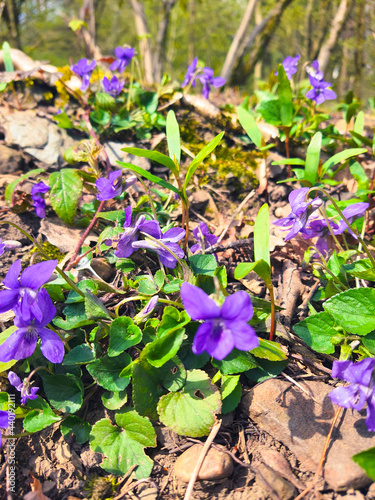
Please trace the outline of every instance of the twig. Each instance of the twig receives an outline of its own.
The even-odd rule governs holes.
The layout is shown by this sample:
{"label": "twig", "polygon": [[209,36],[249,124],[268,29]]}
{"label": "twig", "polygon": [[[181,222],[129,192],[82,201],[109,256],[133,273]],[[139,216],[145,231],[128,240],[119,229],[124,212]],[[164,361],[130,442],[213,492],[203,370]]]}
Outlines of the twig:
{"label": "twig", "polygon": [[338,407],[333,418],[330,429],[325,442],[317,470],[311,483],[302,493],[295,498],[295,500],[300,500],[305,497],[307,493],[308,493],[315,487],[318,480],[321,474],[326,457],[331,438],[334,428],[340,414],[342,408]]}
{"label": "twig", "polygon": [[248,246],[252,247],[253,245],[253,239],[244,239],[236,241],[230,243],[226,245],[220,245],[216,244],[212,246],[205,249],[205,254],[210,254],[219,252],[223,252],[229,249],[240,248]]}
{"label": "twig", "polygon": [[321,402],[320,402],[316,399],[300,384],[291,377],[286,374],[283,372],[280,374],[285,377],[287,380],[295,385],[301,390],[309,396],[315,402],[320,405],[321,405]]}
{"label": "twig", "polygon": [[304,357],[301,355],[292,353],[291,355],[290,353],[290,357],[297,360],[314,367],[315,368],[331,376],[331,369],[328,368],[315,362],[314,361]]}
{"label": "twig", "polygon": [[214,424],[208,437],[204,445],[200,455],[198,459],[189,482],[184,498],[184,500],[189,500],[192,494],[195,482],[196,482],[198,474],[207,453],[221,426],[222,421],[220,420]]}
{"label": "twig", "polygon": [[235,219],[238,214],[240,213],[243,208],[254,195],[255,195],[256,191],[254,190],[249,193],[235,211],[229,222],[219,237],[216,244],[218,244],[222,241],[226,234],[232,223]]}

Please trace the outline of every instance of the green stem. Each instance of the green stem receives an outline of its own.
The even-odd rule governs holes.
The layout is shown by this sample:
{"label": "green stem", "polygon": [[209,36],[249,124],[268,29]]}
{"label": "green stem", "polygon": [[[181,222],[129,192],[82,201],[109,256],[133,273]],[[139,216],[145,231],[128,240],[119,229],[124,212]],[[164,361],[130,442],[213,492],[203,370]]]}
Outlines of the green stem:
{"label": "green stem", "polygon": [[157,214],[156,209],[154,203],[154,201],[151,196],[151,192],[150,190],[143,180],[141,176],[136,173],[134,173],[134,174],[142,185],[144,189],[147,194],[149,199],[150,205],[153,215],[154,218],[157,222]]}
{"label": "green stem", "polygon": [[134,77],[134,58],[132,58],[131,63],[130,78],[128,90],[128,94],[127,99],[126,108],[128,112],[130,111],[131,99],[132,90]]}
{"label": "green stem", "polygon": [[[30,240],[38,249],[43,256],[48,260],[50,260],[50,258],[38,241],[31,236],[28,232],[23,229],[18,225],[12,222],[4,220],[6,221],[0,221],[0,224],[8,224],[16,228]],[[77,292],[80,296],[85,297],[84,293],[77,287],[73,280],[70,279],[63,270],[56,266],[56,270],[65,281]]]}
{"label": "green stem", "polygon": [[270,333],[269,340],[272,341],[274,336],[276,323],[275,312],[275,302],[274,289],[272,284],[268,289],[270,294],[271,310],[271,320]]}
{"label": "green stem", "polygon": [[342,252],[344,251],[341,245],[336,236],[333,232],[330,222],[326,214],[326,212],[324,208],[322,207],[319,209],[324,218],[327,225],[328,229],[338,248],[340,252]]}
{"label": "green stem", "polygon": [[5,439],[15,439],[28,436],[34,434],[30,432],[23,432],[25,433],[21,433],[12,435],[2,435],[2,438]]}

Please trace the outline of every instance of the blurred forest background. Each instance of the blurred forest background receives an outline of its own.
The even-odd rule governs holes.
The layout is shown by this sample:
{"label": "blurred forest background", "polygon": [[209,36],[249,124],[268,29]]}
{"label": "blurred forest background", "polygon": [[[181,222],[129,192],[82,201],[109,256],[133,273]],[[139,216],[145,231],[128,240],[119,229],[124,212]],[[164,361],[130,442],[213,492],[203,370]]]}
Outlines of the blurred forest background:
{"label": "blurred forest background", "polygon": [[188,63],[197,55],[204,64],[214,69],[216,75],[224,76],[229,84],[250,91],[258,79],[267,79],[269,75],[286,56],[300,54],[303,61],[318,59],[325,72],[325,79],[333,83],[335,90],[342,96],[350,89],[354,89],[355,95],[365,101],[375,95],[374,81],[375,69],[375,0],[0,0],[0,42],[8,41],[12,47],[20,49],[36,60],[49,61],[57,67],[74,62],[82,57],[97,58],[113,54],[114,47],[125,44],[132,46],[143,56],[145,77],[150,82],[159,81],[165,72],[181,82]]}

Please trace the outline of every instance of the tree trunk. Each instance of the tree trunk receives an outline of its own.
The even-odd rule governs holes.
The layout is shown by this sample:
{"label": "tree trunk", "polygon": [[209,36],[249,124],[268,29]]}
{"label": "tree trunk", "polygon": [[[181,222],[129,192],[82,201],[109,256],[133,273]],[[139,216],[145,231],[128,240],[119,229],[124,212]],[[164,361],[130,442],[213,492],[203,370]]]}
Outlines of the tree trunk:
{"label": "tree trunk", "polygon": [[[256,64],[254,68],[254,76],[255,80],[260,80],[262,76],[262,65],[263,61],[259,60]],[[261,11],[259,3],[256,5],[255,18],[256,25],[260,25],[263,21],[263,17]]]}
{"label": "tree trunk", "polygon": [[341,0],[340,4],[332,21],[328,38],[325,42],[320,49],[318,57],[319,66],[320,70],[324,73],[327,68],[331,54],[337,42],[339,34],[342,28],[347,15],[349,6],[350,0]]}
{"label": "tree trunk", "polygon": [[188,3],[189,11],[189,22],[188,33],[189,39],[188,52],[188,56],[189,56],[188,60],[191,61],[194,59],[195,55],[195,32],[194,28],[195,24],[195,0],[189,0],[189,5]]}
{"label": "tree trunk", "polygon": [[234,37],[230,48],[227,54],[221,73],[221,77],[228,81],[233,69],[235,63],[239,56],[239,52],[241,44],[243,41],[251,21],[254,11],[256,5],[258,0],[249,0],[247,7],[237,32]]}
{"label": "tree trunk", "polygon": [[361,97],[362,81],[362,71],[364,63],[364,53],[365,31],[365,12],[366,0],[356,0],[355,15],[356,19],[355,20],[356,24],[355,29],[355,36],[356,44],[355,42],[354,63],[354,92],[355,96],[359,98]]}
{"label": "tree trunk", "polygon": [[159,24],[158,31],[156,37],[155,60],[154,62],[155,80],[159,82],[163,73],[166,56],[166,52],[168,32],[171,11],[175,4],[177,0],[162,0],[163,15],[161,20]]}
{"label": "tree trunk", "polygon": [[137,34],[139,39],[140,55],[142,60],[144,77],[145,81],[150,84],[154,82],[154,69],[152,53],[150,42],[150,34],[144,9],[142,2],[139,0],[130,0],[134,15]]}
{"label": "tree trunk", "polygon": [[102,58],[102,54],[100,48],[96,45],[95,40],[96,32],[95,13],[94,0],[84,0],[81,8],[79,14],[79,18],[87,24],[88,28],[82,27],[76,31],[77,36],[81,39],[84,45],[85,52],[86,58],[98,60]]}
{"label": "tree trunk", "polygon": [[[240,85],[245,84],[250,75],[254,71],[254,67],[263,55],[277,27],[286,8],[291,4],[293,0],[280,0],[267,16],[260,24],[256,26],[244,41],[240,49],[238,58],[231,74],[230,83],[233,85]],[[245,61],[245,55],[249,52],[250,48],[254,43],[255,45],[249,56],[249,59]]]}
{"label": "tree trunk", "polygon": [[305,29],[306,34],[305,43],[305,50],[306,60],[310,60],[312,56],[312,34],[313,30],[312,25],[312,16],[314,9],[314,4],[315,0],[308,0],[307,9],[306,7]]}
{"label": "tree trunk", "polygon": [[349,52],[348,48],[346,44],[343,44],[342,53],[342,59],[340,71],[340,77],[338,87],[338,92],[340,97],[343,97],[346,93],[348,89],[347,87],[348,81],[348,64]]}
{"label": "tree trunk", "polygon": [[5,7],[3,11],[3,16],[7,25],[10,41],[9,39],[10,46],[14,48],[21,49],[21,45],[19,29],[19,22],[18,18],[19,12],[15,0],[5,0]]}

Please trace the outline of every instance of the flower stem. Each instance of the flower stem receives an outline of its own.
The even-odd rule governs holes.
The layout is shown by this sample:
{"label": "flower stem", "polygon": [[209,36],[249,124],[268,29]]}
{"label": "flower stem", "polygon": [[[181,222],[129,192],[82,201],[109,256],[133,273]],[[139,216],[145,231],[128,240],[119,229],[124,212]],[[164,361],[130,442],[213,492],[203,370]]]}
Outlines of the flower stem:
{"label": "flower stem", "polygon": [[271,310],[271,318],[270,333],[269,340],[272,341],[274,337],[276,321],[275,314],[275,302],[274,289],[272,284],[268,289],[270,294]]}

